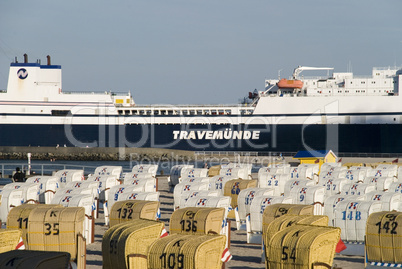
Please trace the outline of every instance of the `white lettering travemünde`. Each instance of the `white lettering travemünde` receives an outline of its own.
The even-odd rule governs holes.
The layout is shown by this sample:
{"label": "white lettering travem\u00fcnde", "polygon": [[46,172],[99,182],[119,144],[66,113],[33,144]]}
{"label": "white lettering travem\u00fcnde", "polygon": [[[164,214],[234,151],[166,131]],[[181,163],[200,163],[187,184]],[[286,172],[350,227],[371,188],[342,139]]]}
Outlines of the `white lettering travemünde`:
{"label": "white lettering travem\u00fcnde", "polygon": [[251,139],[255,140],[259,139],[260,131],[233,131],[230,129],[226,129],[225,131],[219,130],[221,131],[179,131],[177,130],[173,131],[173,139],[197,140],[202,139],[214,140],[231,139]]}

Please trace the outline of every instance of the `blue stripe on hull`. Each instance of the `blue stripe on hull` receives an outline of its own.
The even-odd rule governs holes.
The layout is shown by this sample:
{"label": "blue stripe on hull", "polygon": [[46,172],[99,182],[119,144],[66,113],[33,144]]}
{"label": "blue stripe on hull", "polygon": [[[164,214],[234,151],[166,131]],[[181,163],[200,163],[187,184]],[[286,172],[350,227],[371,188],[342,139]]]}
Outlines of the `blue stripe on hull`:
{"label": "blue stripe on hull", "polygon": [[[337,152],[364,153],[402,153],[402,124],[361,124],[323,125],[317,124],[304,126],[300,125],[278,125],[274,126],[256,125],[238,125],[234,126],[226,125],[137,125],[115,126],[74,125],[66,129],[64,125],[6,125],[2,124],[0,135],[0,146],[52,146],[61,145],[84,147],[147,147],[181,149],[187,150],[252,151],[260,151],[295,152],[301,150],[313,150],[331,149]],[[202,138],[204,139],[174,139],[174,131],[200,132],[205,131],[229,131],[260,131],[258,139],[217,139],[213,140]]]}

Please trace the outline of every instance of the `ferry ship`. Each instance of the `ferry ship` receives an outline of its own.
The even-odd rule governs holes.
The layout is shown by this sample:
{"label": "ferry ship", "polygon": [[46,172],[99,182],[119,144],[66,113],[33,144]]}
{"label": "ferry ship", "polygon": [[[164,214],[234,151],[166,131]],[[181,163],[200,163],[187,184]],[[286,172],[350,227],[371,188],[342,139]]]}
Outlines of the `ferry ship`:
{"label": "ferry ship", "polygon": [[[142,147],[165,148],[201,151],[246,151],[286,153],[302,150],[331,150],[337,153],[360,153],[375,154],[402,153],[402,96],[398,93],[402,86],[402,69],[394,68],[373,68],[371,77],[355,77],[352,72],[337,73],[331,68],[297,67],[290,79],[273,79],[265,81],[265,90],[251,92],[239,105],[139,105],[135,103],[130,93],[120,94],[109,92],[98,93],[92,92],[67,92],[62,89],[62,74],[60,65],[52,65],[48,55],[46,64],[42,65],[39,60],[29,64],[27,54],[22,62],[14,61],[10,66],[7,89],[0,92],[0,146],[27,146],[108,147]],[[327,70],[327,75],[318,77],[304,77],[305,71]]]}

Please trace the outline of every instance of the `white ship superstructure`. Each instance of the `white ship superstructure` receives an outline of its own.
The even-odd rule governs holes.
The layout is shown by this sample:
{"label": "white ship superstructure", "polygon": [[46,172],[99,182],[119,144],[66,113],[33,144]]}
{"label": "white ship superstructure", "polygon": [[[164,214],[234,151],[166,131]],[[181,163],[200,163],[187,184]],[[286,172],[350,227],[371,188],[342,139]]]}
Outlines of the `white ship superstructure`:
{"label": "white ship superstructure", "polygon": [[[331,68],[297,67],[291,79],[265,80],[265,91],[250,93],[249,98],[240,104],[230,105],[137,105],[130,94],[75,92],[68,92],[62,89],[61,65],[51,65],[49,57],[47,65],[28,62],[26,57],[23,63],[11,63],[7,90],[0,92],[0,146],[52,146],[56,145],[102,147],[156,147],[199,150],[274,151],[282,152],[309,149],[323,150],[327,148],[340,152],[358,152],[377,153],[402,152],[402,142],[397,136],[402,130],[402,100],[398,90],[402,88],[402,70],[397,68],[374,68],[371,77],[355,77],[351,72],[337,73]],[[324,77],[304,77],[304,71],[318,71],[326,70],[329,74]],[[23,135],[29,130],[30,136]],[[371,139],[366,137],[370,131]]]}

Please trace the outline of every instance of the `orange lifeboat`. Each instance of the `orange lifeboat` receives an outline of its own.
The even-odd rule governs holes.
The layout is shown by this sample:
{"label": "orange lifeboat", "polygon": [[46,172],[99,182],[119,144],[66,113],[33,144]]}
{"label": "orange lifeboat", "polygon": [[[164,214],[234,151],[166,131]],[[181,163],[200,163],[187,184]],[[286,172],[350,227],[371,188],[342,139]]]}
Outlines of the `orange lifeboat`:
{"label": "orange lifeboat", "polygon": [[278,87],[281,88],[296,88],[301,89],[303,86],[303,82],[299,80],[295,80],[281,79],[277,84]]}

